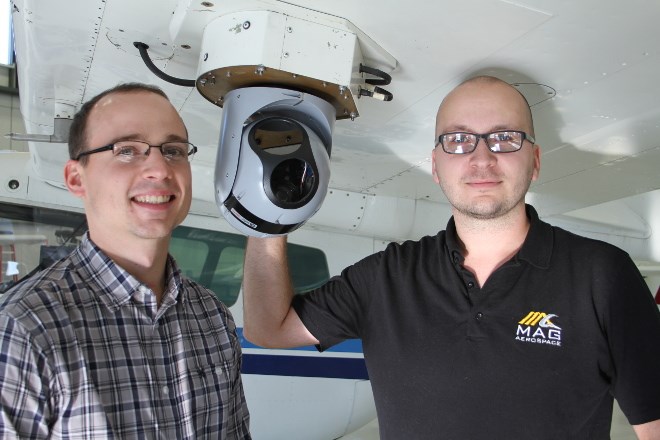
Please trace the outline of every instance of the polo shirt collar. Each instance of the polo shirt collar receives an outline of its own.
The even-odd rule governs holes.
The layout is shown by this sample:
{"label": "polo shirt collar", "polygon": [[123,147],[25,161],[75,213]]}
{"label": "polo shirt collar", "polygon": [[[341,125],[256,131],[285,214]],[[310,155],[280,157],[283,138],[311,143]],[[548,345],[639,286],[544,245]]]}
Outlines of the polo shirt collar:
{"label": "polo shirt collar", "polygon": [[460,243],[457,236],[455,221],[453,216],[451,216],[448,222],[446,229],[446,239],[447,249],[450,257],[455,264],[463,264],[464,258]]}
{"label": "polo shirt collar", "polygon": [[[526,261],[535,266],[544,269],[549,267],[554,244],[552,227],[548,224],[540,220],[536,211],[531,205],[526,204],[526,214],[530,222],[530,228],[523,244],[521,248],[513,258]],[[453,215],[449,220],[446,229],[446,242],[450,258],[456,263],[462,263],[464,260],[460,243],[457,236],[454,218]]]}
{"label": "polo shirt collar", "polygon": [[523,245],[516,256],[518,259],[527,261],[531,264],[539,268],[546,269],[549,267],[554,245],[554,236],[552,226],[547,223],[540,220],[536,210],[530,205],[526,203],[526,214],[530,221],[530,228]]}

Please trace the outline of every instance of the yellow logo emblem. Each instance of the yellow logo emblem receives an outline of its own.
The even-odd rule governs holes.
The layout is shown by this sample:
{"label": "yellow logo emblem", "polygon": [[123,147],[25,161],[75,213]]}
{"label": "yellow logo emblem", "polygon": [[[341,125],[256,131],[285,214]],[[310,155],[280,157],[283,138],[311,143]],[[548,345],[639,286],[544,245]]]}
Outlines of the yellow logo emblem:
{"label": "yellow logo emblem", "polygon": [[561,328],[551,320],[558,317],[558,315],[550,313],[531,311],[522,319],[518,323],[515,340],[523,342],[538,344],[544,344],[556,346],[561,346]]}

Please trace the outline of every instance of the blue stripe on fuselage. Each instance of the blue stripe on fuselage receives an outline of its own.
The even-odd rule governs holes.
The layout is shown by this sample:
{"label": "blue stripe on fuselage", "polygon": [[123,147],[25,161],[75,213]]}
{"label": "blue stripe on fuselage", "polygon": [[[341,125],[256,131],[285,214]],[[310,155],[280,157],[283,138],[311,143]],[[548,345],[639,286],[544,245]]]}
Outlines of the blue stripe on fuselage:
{"label": "blue stripe on fuselage", "polygon": [[[243,353],[242,374],[250,374],[307,377],[337,378],[363,380],[369,380],[365,362],[363,358],[352,358],[334,357],[330,355],[308,356],[298,356],[293,353],[289,355],[277,355],[250,353]],[[362,353],[362,345],[360,340],[348,340],[329,349],[326,353],[336,352],[353,353]],[[262,348],[247,341],[243,336],[242,328],[236,328],[242,348]],[[294,352],[297,350],[316,351],[315,347],[309,346],[286,350]]]}
{"label": "blue stripe on fuselage", "polygon": [[369,380],[364,358],[345,358],[275,355],[247,354],[243,353],[242,374],[249,374],[287,376],[333,378]]}

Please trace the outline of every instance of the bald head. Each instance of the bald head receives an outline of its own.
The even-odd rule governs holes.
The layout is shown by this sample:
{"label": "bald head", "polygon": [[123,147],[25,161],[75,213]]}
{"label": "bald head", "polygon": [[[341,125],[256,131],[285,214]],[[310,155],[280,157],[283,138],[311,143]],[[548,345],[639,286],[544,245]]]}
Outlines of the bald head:
{"label": "bald head", "polygon": [[[436,138],[439,134],[454,131],[468,131],[481,133],[504,129],[521,130],[534,137],[533,121],[530,107],[525,97],[514,87],[504,81],[491,76],[477,76],[469,79],[461,83],[446,96],[439,107],[436,120]],[[486,131],[478,131],[473,124],[482,125],[492,123],[492,127],[478,129]],[[504,126],[513,124],[517,126]]]}
{"label": "bald head", "polygon": [[[432,170],[434,179],[441,187],[452,207],[453,213],[463,219],[486,220],[511,218],[515,215],[525,218],[525,196],[532,181],[537,180],[540,169],[540,148],[527,137],[528,142],[510,154],[499,154],[502,150],[491,150],[486,142],[480,147],[481,139],[477,137],[476,148],[463,154],[449,154],[437,144],[432,153]],[[496,78],[483,76],[471,79],[459,85],[446,96],[439,108],[436,127],[436,140],[441,134],[454,133],[468,133],[480,135],[506,131],[520,131],[533,136],[531,112],[526,100],[514,87]]]}

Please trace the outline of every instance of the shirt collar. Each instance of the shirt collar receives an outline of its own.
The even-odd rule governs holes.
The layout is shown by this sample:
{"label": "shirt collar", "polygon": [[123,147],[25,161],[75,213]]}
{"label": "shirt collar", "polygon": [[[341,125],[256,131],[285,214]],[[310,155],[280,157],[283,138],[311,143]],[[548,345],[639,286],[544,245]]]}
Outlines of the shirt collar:
{"label": "shirt collar", "polygon": [[448,249],[449,255],[452,260],[455,264],[463,264],[464,258],[459,240],[458,239],[454,217],[452,215],[448,222],[446,229],[446,241]]}
{"label": "shirt collar", "polygon": [[530,228],[523,244],[517,255],[519,259],[527,261],[531,264],[539,268],[546,269],[549,267],[554,245],[554,236],[552,226],[545,222],[539,219],[537,212],[531,205],[526,204],[526,212],[530,222]]}
{"label": "shirt collar", "polygon": [[[525,204],[526,214],[530,222],[530,227],[522,246],[514,258],[524,260],[537,267],[545,269],[549,267],[551,257],[554,243],[552,227],[548,224],[539,219],[537,212],[531,205]],[[446,229],[446,241],[449,254],[455,263],[462,263],[464,259],[457,233],[453,215],[449,220]]]}
{"label": "shirt collar", "polygon": [[[90,291],[96,292],[100,300],[109,308],[116,308],[128,302],[143,284],[118,265],[99,248],[89,237],[89,231],[83,235],[81,242],[71,255],[74,266],[87,282]],[[176,302],[180,292],[185,292],[181,272],[171,255],[168,255],[166,265],[166,287],[161,304],[165,305],[171,302]]]}

